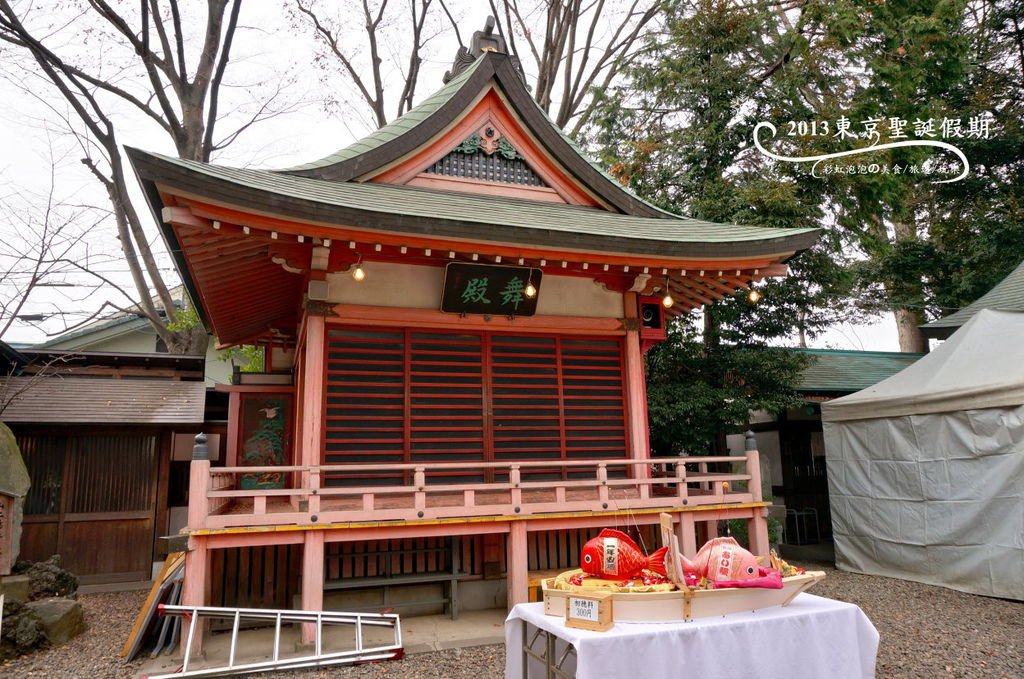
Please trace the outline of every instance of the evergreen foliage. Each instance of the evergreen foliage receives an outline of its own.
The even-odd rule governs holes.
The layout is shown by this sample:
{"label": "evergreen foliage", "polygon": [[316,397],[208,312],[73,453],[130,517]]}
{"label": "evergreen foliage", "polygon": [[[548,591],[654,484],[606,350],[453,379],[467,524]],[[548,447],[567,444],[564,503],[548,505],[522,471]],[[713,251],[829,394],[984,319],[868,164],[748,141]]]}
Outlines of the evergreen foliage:
{"label": "evergreen foliage", "polygon": [[[649,355],[652,442],[658,452],[673,447],[695,452],[715,443],[715,431],[736,431],[746,423],[747,408],[777,410],[792,402],[795,379],[790,352],[766,351],[760,346],[813,338],[838,321],[857,321],[884,312],[895,312],[904,350],[927,348],[916,325],[971,303],[1024,259],[1024,221],[1022,217],[1024,26],[1024,3],[1011,1],[921,0],[809,0],[792,4],[763,0],[743,4],[717,0],[673,0],[667,3],[661,32],[647,40],[620,87],[603,92],[589,140],[615,176],[644,197],[674,212],[711,220],[769,226],[818,226],[823,235],[816,247],[790,260],[791,276],[759,285],[763,302],[752,306],[742,296],[711,306],[704,318],[684,316],[670,341]],[[835,122],[844,116],[858,134],[865,120],[880,119],[877,130],[888,138],[890,118],[913,120],[992,116],[991,138],[951,138],[972,163],[967,180],[936,185],[937,176],[906,174],[812,175],[810,164],[770,161],[752,146],[757,122],[772,121],[782,133],[785,121],[832,121],[828,135],[775,137],[769,141],[773,152],[797,157],[868,146],[872,139],[835,136]],[[872,152],[871,163],[954,168],[956,157],[933,148],[915,147]],[[733,375],[743,375],[739,393]]]}

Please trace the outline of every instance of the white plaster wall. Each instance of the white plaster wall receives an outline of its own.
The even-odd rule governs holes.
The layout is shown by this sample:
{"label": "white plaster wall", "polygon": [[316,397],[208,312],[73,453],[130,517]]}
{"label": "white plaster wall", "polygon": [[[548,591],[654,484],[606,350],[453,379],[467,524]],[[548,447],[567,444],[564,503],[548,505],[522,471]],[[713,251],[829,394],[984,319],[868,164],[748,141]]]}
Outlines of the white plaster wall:
{"label": "white plaster wall", "polygon": [[[348,271],[328,274],[328,299],[331,303],[438,310],[440,307],[443,285],[444,269],[440,267],[418,266],[377,262],[366,262],[362,265],[367,277],[361,282],[355,281]],[[622,318],[623,314],[623,296],[585,278],[545,274],[540,287],[537,315]]]}

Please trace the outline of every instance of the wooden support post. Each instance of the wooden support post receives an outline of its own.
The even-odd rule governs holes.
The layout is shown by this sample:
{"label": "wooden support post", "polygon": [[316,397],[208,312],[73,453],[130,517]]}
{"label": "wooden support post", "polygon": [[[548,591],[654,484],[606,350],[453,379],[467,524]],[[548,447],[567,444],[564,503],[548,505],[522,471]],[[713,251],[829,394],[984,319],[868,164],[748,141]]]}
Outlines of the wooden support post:
{"label": "wooden support post", "polygon": [[[206,545],[206,536],[190,536],[188,542],[188,550],[185,556],[185,568],[182,586],[181,606],[189,606],[200,607],[209,605],[210,574],[209,561],[209,551]],[[203,649],[203,638],[208,621],[200,620],[194,636],[191,648],[192,657],[201,656]],[[184,655],[185,643],[184,634],[179,651]]]}
{"label": "wooden support post", "polygon": [[[209,501],[208,494],[211,484],[209,454],[206,434],[200,433],[195,436],[192,460],[190,464],[188,519],[188,528],[194,531],[204,527],[209,513]],[[210,576],[209,557],[205,536],[191,535],[188,540],[188,550],[185,557],[185,569],[182,586],[182,605],[199,607],[208,605]],[[202,654],[202,639],[206,625],[199,625],[191,647],[193,656]],[[181,648],[184,654],[184,641]]]}
{"label": "wooden support post", "polygon": [[[302,610],[313,611],[323,611],[324,563],[324,530],[307,530],[305,536],[302,563],[301,606]],[[301,640],[303,644],[313,643],[315,639],[316,625],[312,623],[303,623],[302,628]]]}
{"label": "wooden support post", "polygon": [[767,513],[767,508],[754,509],[754,516],[747,521],[749,546],[750,552],[757,556],[768,556],[770,551],[769,537],[766,517]]}
{"label": "wooden support post", "polygon": [[237,391],[230,391],[228,399],[228,424],[226,445],[224,446],[225,454],[225,466],[230,467],[238,466],[238,450],[241,427],[242,414],[241,413],[241,394]]}
{"label": "wooden support post", "polygon": [[425,488],[426,484],[425,475],[425,468],[421,466],[414,469],[414,485],[415,489],[414,496],[414,508],[419,510],[418,515],[422,517],[426,506],[426,495]]}
{"label": "wooden support post", "polygon": [[676,475],[677,493],[678,498],[681,500],[681,504],[685,504],[688,499],[688,487],[686,465],[682,462],[677,462],[675,471]]}
{"label": "wooden support post", "polygon": [[506,550],[507,554],[507,594],[508,606],[510,610],[514,605],[528,602],[528,557],[527,526],[524,521],[510,521]]}
{"label": "wooden support post", "polygon": [[678,515],[679,520],[676,526],[676,531],[679,542],[679,548],[686,557],[691,559],[695,557],[697,551],[696,536],[696,528],[694,516],[695,512],[683,512]]}
{"label": "wooden support post", "polygon": [[517,513],[521,512],[522,500],[521,473],[519,465],[515,464],[510,466],[509,481],[512,487],[510,493],[510,500],[513,507],[513,511]]}
{"label": "wooden support post", "polygon": [[746,431],[745,443],[746,472],[750,477],[748,484],[748,491],[751,493],[753,502],[759,502],[763,501],[762,480],[760,467],[759,452],[757,449],[756,437],[753,431]]}
{"label": "wooden support post", "polygon": [[308,486],[310,493],[306,496],[308,501],[308,511],[311,516],[316,516],[320,513],[321,496],[318,494],[321,487],[321,472],[317,465],[309,471],[308,480]]}

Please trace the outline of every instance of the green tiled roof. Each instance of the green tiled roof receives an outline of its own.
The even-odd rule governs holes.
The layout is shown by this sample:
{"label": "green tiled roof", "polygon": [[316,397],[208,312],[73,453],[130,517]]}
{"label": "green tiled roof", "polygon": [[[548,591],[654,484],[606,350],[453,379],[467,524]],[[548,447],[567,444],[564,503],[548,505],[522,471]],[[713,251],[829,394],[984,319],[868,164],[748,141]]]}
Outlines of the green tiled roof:
{"label": "green tiled roof", "polygon": [[131,313],[127,313],[108,319],[104,319],[75,330],[51,338],[32,346],[37,349],[50,348],[83,337],[123,325],[136,324],[147,328],[149,324],[141,314]]}
{"label": "green tiled roof", "polygon": [[[441,88],[405,114],[350,145],[323,158],[302,165],[276,170],[283,173],[305,173],[312,170],[319,170],[369,153],[415,129],[457,95],[462,88],[488,57],[484,55],[480,57]],[[616,188],[659,214],[671,216],[668,212],[637,195],[630,187],[624,185],[611,175],[556,124],[531,96],[527,96],[528,105],[532,107],[546,123],[582,160]]]}
{"label": "green tiled roof", "polygon": [[416,232],[414,223],[429,224],[430,233],[495,241],[512,239],[523,244],[550,244],[621,252],[686,256],[671,250],[673,244],[704,244],[717,248],[711,256],[726,257],[733,255],[722,244],[758,244],[760,253],[782,254],[809,247],[816,237],[817,229],[774,228],[716,223],[680,217],[656,218],[614,213],[595,208],[373,183],[335,182],[260,170],[223,167],[130,149],[128,153],[142,178],[219,200],[244,201],[247,205],[287,217],[303,217],[330,222],[341,210],[374,217],[367,225],[384,230]]}
{"label": "green tiled roof", "polygon": [[944,338],[963,325],[982,309],[990,309],[998,311],[1017,312],[1024,312],[1024,261],[988,292],[969,305],[940,319],[921,326],[927,336],[938,338]]}
{"label": "green tiled roof", "polygon": [[352,144],[323,158],[301,165],[279,170],[281,172],[294,172],[322,168],[366,153],[406,133],[434,113],[455,94],[484,60],[478,58],[464,70],[433,94],[403,115]]}
{"label": "green tiled roof", "polygon": [[878,352],[816,349],[795,349],[811,357],[811,363],[803,372],[798,390],[808,392],[833,392],[852,393],[871,386],[899,372],[921,358],[925,354],[892,352]]}

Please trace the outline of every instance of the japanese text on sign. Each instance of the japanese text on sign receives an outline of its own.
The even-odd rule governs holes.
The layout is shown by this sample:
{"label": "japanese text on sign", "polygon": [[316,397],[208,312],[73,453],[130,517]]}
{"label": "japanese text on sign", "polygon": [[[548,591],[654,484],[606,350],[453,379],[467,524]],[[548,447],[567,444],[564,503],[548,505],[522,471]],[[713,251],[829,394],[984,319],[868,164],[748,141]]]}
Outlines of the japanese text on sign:
{"label": "japanese text on sign", "polygon": [[532,268],[462,263],[449,263],[446,268],[441,307],[441,311],[464,314],[488,314],[510,316],[530,316],[535,313],[542,275],[541,270]]}
{"label": "japanese text on sign", "polygon": [[599,622],[599,612],[598,601],[590,599],[585,599],[569,597],[569,617],[579,619],[595,622]]}

